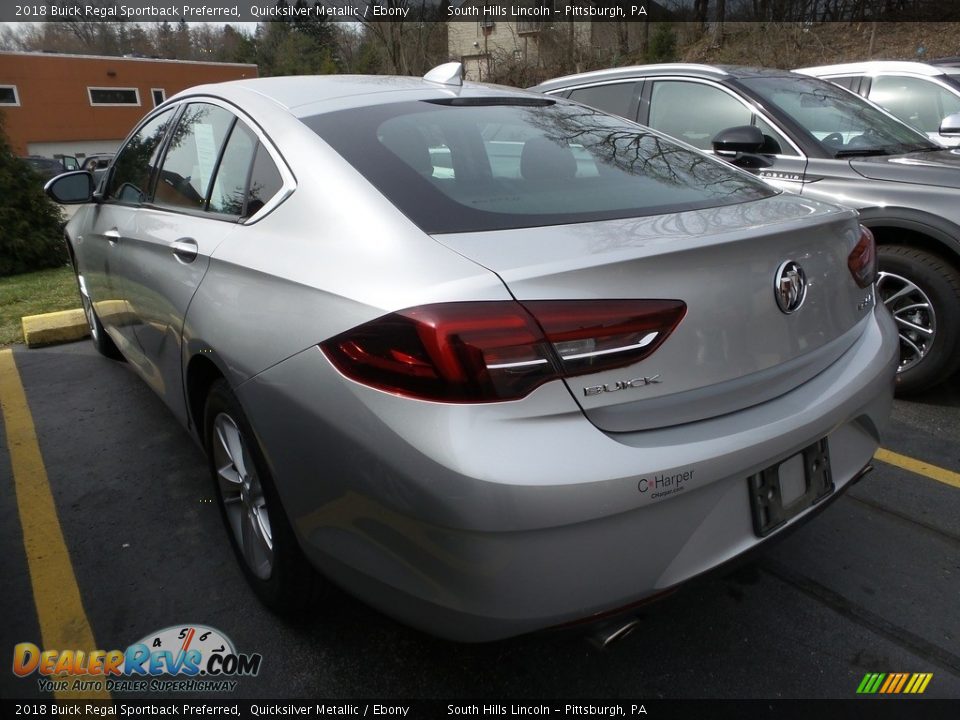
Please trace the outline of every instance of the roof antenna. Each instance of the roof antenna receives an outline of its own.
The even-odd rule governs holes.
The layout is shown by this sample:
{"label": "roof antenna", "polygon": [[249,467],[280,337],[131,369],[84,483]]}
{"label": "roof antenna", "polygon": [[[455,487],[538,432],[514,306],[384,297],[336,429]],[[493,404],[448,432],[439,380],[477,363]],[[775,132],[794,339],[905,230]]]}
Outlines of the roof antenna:
{"label": "roof antenna", "polygon": [[462,64],[459,62],[450,62],[438,66],[432,69],[423,76],[424,80],[435,83],[458,87],[462,86]]}

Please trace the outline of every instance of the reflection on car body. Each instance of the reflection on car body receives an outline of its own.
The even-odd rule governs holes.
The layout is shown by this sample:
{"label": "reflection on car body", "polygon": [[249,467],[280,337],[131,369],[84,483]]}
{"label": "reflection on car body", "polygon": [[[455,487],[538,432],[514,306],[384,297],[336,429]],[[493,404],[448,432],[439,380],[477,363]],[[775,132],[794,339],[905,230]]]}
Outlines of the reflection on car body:
{"label": "reflection on car body", "polygon": [[[687,64],[668,64],[618,68],[549,80],[533,89],[550,95],[565,97],[623,115],[705,150],[711,150],[777,186],[807,197],[840,203],[858,209],[862,222],[874,232],[879,246],[880,270],[878,293],[893,314],[900,330],[901,358],[898,386],[901,393],[919,393],[949,378],[960,366],[960,205],[960,156],[941,149],[925,136],[855,94],[826,81],[781,70]],[[745,141],[744,127],[756,133],[756,142]]]}

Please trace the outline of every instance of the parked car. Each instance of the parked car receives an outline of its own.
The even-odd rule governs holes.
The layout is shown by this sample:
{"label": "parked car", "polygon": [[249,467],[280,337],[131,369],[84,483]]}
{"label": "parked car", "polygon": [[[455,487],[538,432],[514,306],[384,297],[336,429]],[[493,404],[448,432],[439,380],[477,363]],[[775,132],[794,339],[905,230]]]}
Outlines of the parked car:
{"label": "parked car", "polygon": [[99,183],[100,179],[104,176],[115,156],[113,152],[87,155],[84,159],[82,165],[82,169],[91,172],[94,178],[95,182]]}
{"label": "parked car", "polygon": [[888,418],[897,361],[897,332],[889,313],[874,301],[874,241],[852,210],[780,192],[752,175],[622,119],[568,101],[495,86],[460,84],[460,66],[452,63],[420,79],[338,76],[265,78],[192,88],[150,113],[127,138],[97,193],[87,171],[62,175],[47,186],[57,201],[83,203],[65,229],[94,345],[126,359],[207,449],[214,489],[240,566],[254,591],[274,610],[316,603],[317,576],[311,568],[389,614],[432,633],[461,640],[488,640],[580,620],[633,605],[724,562],[816,513],[866,472]]}
{"label": "parked car", "polygon": [[35,155],[19,158],[26,163],[39,177],[44,182],[64,172],[66,167],[58,160]]}
{"label": "parked car", "polygon": [[76,157],[71,155],[55,154],[54,158],[62,163],[66,171],[81,169],[79,163]]}
{"label": "parked car", "polygon": [[555,79],[533,88],[551,96],[567,97],[623,116],[669,134],[705,151],[711,149],[769,182],[805,197],[841,203],[859,209],[861,222],[872,230],[878,244],[880,271],[877,291],[898,322],[901,354],[898,388],[903,394],[925,390],[948,378],[960,365],[960,158],[864,99],[829,82],[787,71],[683,64],[622,67]]}
{"label": "parked car", "polygon": [[115,156],[115,153],[101,153],[88,155],[83,158],[82,169],[92,172],[106,169]]}
{"label": "parked car", "polygon": [[956,131],[960,124],[960,119],[955,123],[952,134],[941,133],[941,124],[949,116],[960,112],[960,68],[912,62],[892,61],[868,61],[797,69],[795,72],[829,80],[870,100],[888,111],[904,122],[923,132],[932,140],[944,146],[960,146],[960,135]]}
{"label": "parked car", "polygon": [[934,66],[945,67],[960,67],[960,57],[956,56],[950,56],[930,60],[929,64]]}

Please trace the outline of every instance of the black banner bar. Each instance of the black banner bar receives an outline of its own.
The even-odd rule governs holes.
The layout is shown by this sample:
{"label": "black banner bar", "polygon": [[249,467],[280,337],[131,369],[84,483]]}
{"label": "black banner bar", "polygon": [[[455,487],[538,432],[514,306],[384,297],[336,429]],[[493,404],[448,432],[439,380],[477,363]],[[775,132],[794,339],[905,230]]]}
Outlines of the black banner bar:
{"label": "black banner bar", "polygon": [[[652,2],[640,0],[453,0],[444,3],[434,0],[46,0],[10,2],[5,0],[0,7],[0,22],[212,22],[223,23],[326,20],[336,22],[482,22],[485,26],[499,22],[521,23],[690,21],[695,19],[691,3]],[[912,0],[908,4],[874,1],[839,0],[829,6],[829,13],[812,2],[789,16],[779,16],[765,5],[762,16],[741,8],[739,14],[732,5],[726,11],[725,22],[783,22],[946,21],[960,19],[960,6],[940,0]],[[702,18],[708,22],[715,18]]]}
{"label": "black banner bar", "polygon": [[288,700],[119,700],[107,701],[61,700],[18,701],[5,699],[0,702],[0,716],[7,718],[97,717],[118,718],[178,717],[187,718],[343,718],[369,718],[376,720],[391,718],[453,718],[472,717],[495,718],[648,718],[655,720],[825,720],[868,717],[872,720],[898,720],[902,718],[930,720],[953,720],[960,715],[960,700],[947,700],[892,698],[872,698],[859,700],[602,700],[443,700],[366,699]]}

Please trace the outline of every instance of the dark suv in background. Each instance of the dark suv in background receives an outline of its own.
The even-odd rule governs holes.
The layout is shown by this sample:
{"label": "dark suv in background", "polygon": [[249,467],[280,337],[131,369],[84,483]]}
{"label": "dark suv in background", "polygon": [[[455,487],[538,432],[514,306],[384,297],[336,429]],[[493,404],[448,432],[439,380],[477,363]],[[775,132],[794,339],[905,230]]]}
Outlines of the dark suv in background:
{"label": "dark suv in background", "polygon": [[33,155],[24,157],[19,158],[24,161],[43,182],[44,182],[66,171],[67,169],[61,160]]}
{"label": "dark suv in background", "polygon": [[713,151],[780,188],[805,196],[851,206],[861,211],[861,222],[872,230],[877,240],[880,271],[876,291],[896,319],[900,335],[901,357],[898,384],[901,393],[922,391],[949,377],[960,365],[960,155],[931,142],[927,137],[856,94],[827,81],[782,70],[678,64],[618,68],[558,78],[532,88],[549,95],[560,95],[658,129],[701,149]]}

